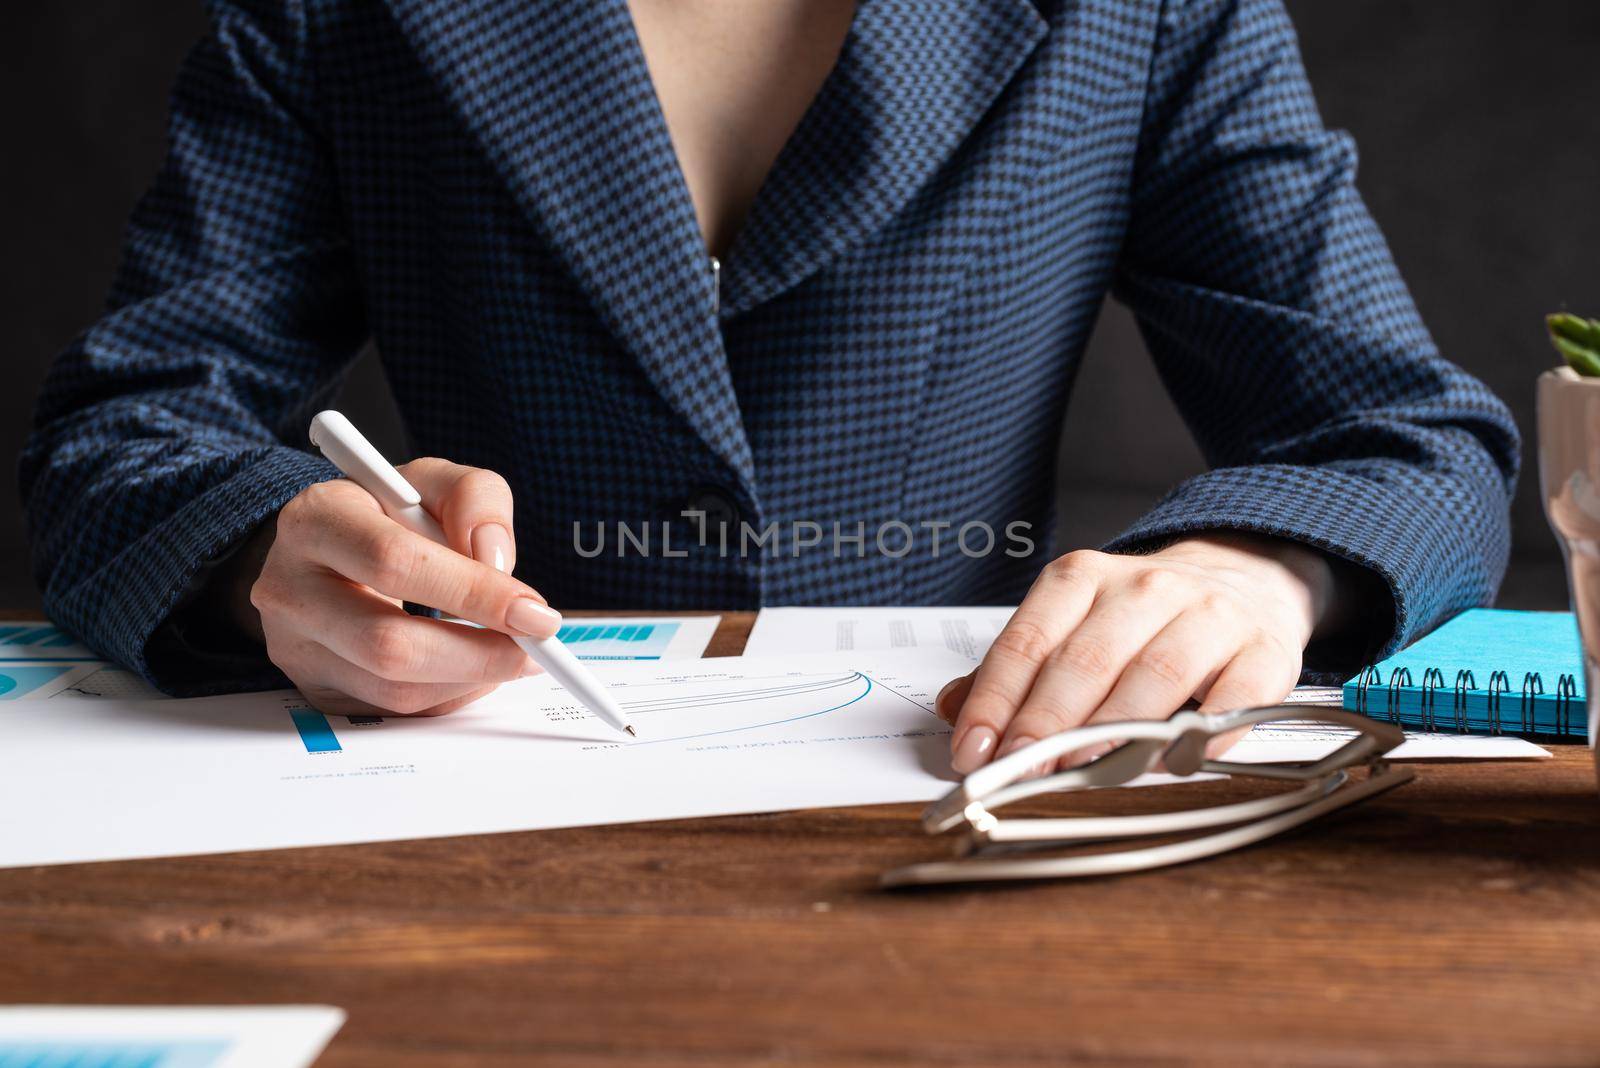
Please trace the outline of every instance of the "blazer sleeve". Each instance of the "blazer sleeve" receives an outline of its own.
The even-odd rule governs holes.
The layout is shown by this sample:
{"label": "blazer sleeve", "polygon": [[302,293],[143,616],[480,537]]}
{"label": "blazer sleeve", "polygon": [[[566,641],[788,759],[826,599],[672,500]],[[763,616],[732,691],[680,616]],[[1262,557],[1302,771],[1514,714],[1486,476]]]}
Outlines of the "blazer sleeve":
{"label": "blazer sleeve", "polygon": [[[331,465],[301,448],[308,419],[358,350],[367,332],[357,278],[341,223],[329,159],[314,126],[314,80],[303,13],[291,0],[228,0],[211,4],[212,30],[185,61],[171,99],[168,155],[153,186],[136,208],[126,235],[123,258],[104,316],[55,360],[42,393],[20,471],[38,580],[49,615],[103,653],[172,693],[217,688],[216,680],[186,678],[178,668],[153,671],[146,646],[206,562],[219,558],[308,484],[338,475]],[[262,655],[251,671],[229,680],[231,688],[284,684]]]}
{"label": "blazer sleeve", "polygon": [[1386,655],[1464,608],[1491,601],[1509,551],[1509,500],[1517,473],[1520,441],[1509,411],[1485,386],[1439,355],[1355,186],[1356,154],[1349,136],[1323,127],[1304,73],[1292,27],[1278,0],[1170,0],[1163,12],[1136,166],[1130,225],[1118,269],[1115,294],[1134,311],[1161,375],[1213,470],[1182,483],[1107,548],[1135,552],[1190,533],[1230,529],[1294,539],[1377,573],[1392,595],[1392,618],[1376,624],[1370,645],[1321,662],[1308,650],[1308,671],[1349,671],[1359,659]]}

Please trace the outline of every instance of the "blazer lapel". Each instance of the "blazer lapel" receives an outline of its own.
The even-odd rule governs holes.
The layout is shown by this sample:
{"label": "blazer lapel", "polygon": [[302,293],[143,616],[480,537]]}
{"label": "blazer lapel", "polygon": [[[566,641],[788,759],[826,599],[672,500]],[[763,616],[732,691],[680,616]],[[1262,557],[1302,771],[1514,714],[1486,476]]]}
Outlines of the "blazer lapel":
{"label": "blazer lapel", "polygon": [[387,0],[423,63],[592,302],[610,331],[630,350],[663,397],[748,486],[753,478],[753,464],[715,318],[710,263],[624,0]]}
{"label": "blazer lapel", "polygon": [[723,277],[722,314],[730,317],[781,294],[886,222],[922,187],[968,135],[1047,32],[1048,26],[1030,0],[862,0],[836,66],[773,167],[728,255]]}

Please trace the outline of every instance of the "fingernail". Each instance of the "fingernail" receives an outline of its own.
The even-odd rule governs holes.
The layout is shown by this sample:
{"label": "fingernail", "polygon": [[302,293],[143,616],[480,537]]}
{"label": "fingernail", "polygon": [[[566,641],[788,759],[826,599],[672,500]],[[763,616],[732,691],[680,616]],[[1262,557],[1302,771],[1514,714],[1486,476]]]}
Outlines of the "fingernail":
{"label": "fingernail", "polygon": [[942,718],[949,719],[944,714],[943,707],[945,699],[954,689],[961,680],[959,677],[947,683],[939,692],[936,697],[934,710],[935,714]]}
{"label": "fingernail", "polygon": [[952,758],[952,768],[959,773],[967,774],[982,766],[997,740],[997,736],[994,730],[986,726],[978,725],[968,730],[957,745]]}
{"label": "fingernail", "polygon": [[480,525],[473,530],[470,537],[472,555],[478,562],[487,564],[501,573],[509,570],[508,565],[514,546],[510,533],[503,525],[496,523],[486,523]]}
{"label": "fingernail", "polygon": [[523,597],[515,600],[506,614],[506,625],[512,629],[526,635],[542,638],[554,635],[559,628],[562,618],[558,612],[529,597]]}

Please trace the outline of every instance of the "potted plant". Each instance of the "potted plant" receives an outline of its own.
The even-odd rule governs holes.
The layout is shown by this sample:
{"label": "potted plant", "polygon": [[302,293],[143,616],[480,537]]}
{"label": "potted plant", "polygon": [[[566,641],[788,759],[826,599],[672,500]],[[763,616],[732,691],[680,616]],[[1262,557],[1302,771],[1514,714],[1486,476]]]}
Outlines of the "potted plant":
{"label": "potted plant", "polygon": [[1548,333],[1567,365],[1543,373],[1538,380],[1538,440],[1541,487],[1547,517],[1561,544],[1566,561],[1570,594],[1584,650],[1589,742],[1593,748],[1600,733],[1600,589],[1600,321],[1563,313],[1547,317]]}

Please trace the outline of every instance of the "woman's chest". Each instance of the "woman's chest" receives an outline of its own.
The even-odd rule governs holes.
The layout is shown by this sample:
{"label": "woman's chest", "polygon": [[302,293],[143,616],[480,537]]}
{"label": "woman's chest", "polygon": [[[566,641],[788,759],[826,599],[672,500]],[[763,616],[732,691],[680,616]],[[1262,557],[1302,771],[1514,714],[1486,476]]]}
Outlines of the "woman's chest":
{"label": "woman's chest", "polygon": [[855,0],[629,0],[633,22],[706,245],[713,254],[725,253],[779,154],[835,65],[855,11]]}

